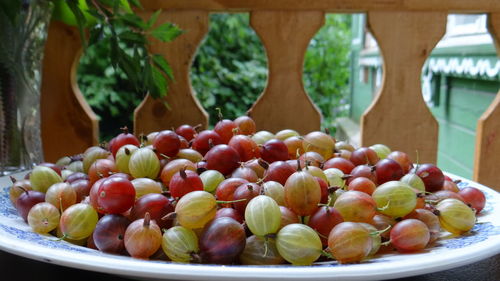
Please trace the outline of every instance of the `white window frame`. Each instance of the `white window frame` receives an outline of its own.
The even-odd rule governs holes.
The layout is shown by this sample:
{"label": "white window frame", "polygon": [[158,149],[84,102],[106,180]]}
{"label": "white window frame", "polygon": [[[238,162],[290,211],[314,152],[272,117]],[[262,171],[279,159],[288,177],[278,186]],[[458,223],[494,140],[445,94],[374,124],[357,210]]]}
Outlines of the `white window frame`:
{"label": "white window frame", "polygon": [[[488,32],[486,22],[487,24],[487,15],[483,14],[454,14],[452,15],[448,15],[446,37],[460,36],[465,35],[486,33]],[[463,24],[459,24],[458,21],[462,17],[476,17],[475,21],[470,23]]]}

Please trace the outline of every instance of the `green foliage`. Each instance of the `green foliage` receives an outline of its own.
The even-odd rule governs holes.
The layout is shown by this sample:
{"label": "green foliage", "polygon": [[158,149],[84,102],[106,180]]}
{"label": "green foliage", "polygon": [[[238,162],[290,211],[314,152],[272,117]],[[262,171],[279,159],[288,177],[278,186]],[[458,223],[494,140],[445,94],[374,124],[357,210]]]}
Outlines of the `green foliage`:
{"label": "green foliage", "polygon": [[82,56],[78,70],[78,83],[87,101],[102,122],[100,122],[100,136],[101,140],[108,140],[121,132],[118,128],[126,126],[133,129],[133,112],[145,96],[135,91],[135,87],[130,82],[124,72],[119,68],[112,67],[110,59],[107,55],[110,47],[108,44],[98,44],[88,48],[83,56]]}
{"label": "green foliage", "polygon": [[215,124],[218,120],[216,107],[221,107],[224,118],[233,119],[244,114],[251,106],[264,88],[267,75],[267,69],[265,51],[257,35],[249,26],[249,14],[212,14],[210,18],[210,31],[199,49],[191,70],[192,83],[198,99],[210,115],[210,124]]}
{"label": "green foliage", "polygon": [[[250,108],[264,88],[267,75],[267,62],[264,49],[258,37],[249,26],[247,14],[215,14],[210,17],[210,31],[205,41],[200,48],[196,57],[191,74],[193,86],[202,105],[206,108],[210,115],[210,121],[212,125],[218,120],[215,108],[220,106],[225,117],[231,119],[243,114]],[[331,129],[333,118],[347,114],[347,94],[349,78],[350,15],[341,15],[337,14],[327,16],[325,25],[312,40],[305,57],[304,72],[304,83],[307,91],[312,99],[322,112],[324,117],[323,126]]]}
{"label": "green foliage", "polygon": [[[247,14],[212,14],[210,18],[210,31],[197,53],[191,71],[192,84],[198,99],[210,115],[210,121],[212,125],[218,120],[216,107],[220,107],[225,118],[232,119],[246,112],[262,92],[265,86],[267,77],[267,61],[265,51],[258,37],[248,24],[249,18]],[[349,72],[350,15],[328,15],[324,26],[313,39],[305,56],[304,71],[304,84],[313,101],[322,111],[324,118],[323,127],[331,127],[332,119],[347,114],[347,100]],[[79,84],[94,110],[107,122],[101,122],[101,132],[116,134],[119,127],[125,125],[131,127],[132,113],[144,96],[135,92],[133,87],[120,70],[109,67],[107,55],[109,45],[104,44],[98,48],[89,48],[88,55],[95,57],[82,60],[79,72]],[[159,57],[153,56],[153,63],[166,74],[176,76],[166,62]],[[106,129],[111,123],[114,130]],[[113,72],[119,73],[118,78],[114,77]],[[129,48],[127,52],[134,52]]]}
{"label": "green foliage", "polygon": [[[124,0],[69,0],[65,2],[58,1],[55,5],[66,5],[74,16],[84,48],[96,44],[108,44],[106,57],[110,57],[110,63],[116,70],[120,69],[127,77],[134,87],[135,91],[143,94],[148,93],[155,98],[165,97],[168,89],[168,81],[171,77],[164,68],[154,62],[153,57],[159,55],[151,54],[148,48],[150,43],[146,37],[150,36],[163,42],[170,42],[182,34],[182,30],[172,23],[165,23],[155,26],[159,13],[155,13],[146,21],[134,13],[130,8],[130,3],[140,9],[140,2]],[[90,35],[87,41],[85,34],[85,29],[89,30]],[[95,21],[95,24],[89,26],[89,21]]]}
{"label": "green foliage", "polygon": [[351,15],[343,14],[327,14],[325,25],[312,40],[305,57],[304,74],[304,81],[305,87],[311,98],[321,111],[324,118],[322,126],[334,130],[332,127],[334,119],[341,116],[347,116],[348,112],[348,98],[350,67],[350,52],[351,34],[350,30],[351,22]]}

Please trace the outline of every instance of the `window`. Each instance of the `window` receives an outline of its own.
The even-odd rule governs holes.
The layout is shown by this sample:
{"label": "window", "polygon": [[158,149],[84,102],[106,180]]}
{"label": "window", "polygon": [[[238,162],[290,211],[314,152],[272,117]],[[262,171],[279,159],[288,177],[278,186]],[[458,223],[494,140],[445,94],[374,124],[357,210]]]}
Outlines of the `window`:
{"label": "window", "polygon": [[486,25],[487,17],[485,14],[479,15],[472,15],[456,14],[454,15],[449,15],[448,17],[447,30],[446,37],[461,35],[475,34],[480,33],[487,33],[487,29]]}

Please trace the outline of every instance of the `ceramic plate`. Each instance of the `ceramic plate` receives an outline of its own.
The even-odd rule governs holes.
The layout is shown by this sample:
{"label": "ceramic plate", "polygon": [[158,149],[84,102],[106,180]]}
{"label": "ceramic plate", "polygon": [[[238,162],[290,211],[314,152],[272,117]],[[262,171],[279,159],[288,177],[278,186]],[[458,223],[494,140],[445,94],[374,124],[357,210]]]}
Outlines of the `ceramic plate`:
{"label": "ceramic plate", "polygon": [[[11,253],[37,260],[60,265],[142,279],[223,280],[275,280],[279,279],[302,280],[374,280],[404,277],[440,271],[475,262],[500,253],[500,194],[484,186],[462,179],[461,187],[469,185],[479,188],[486,194],[487,205],[478,219],[478,223],[469,234],[458,237],[446,236],[433,246],[422,252],[411,254],[401,254],[393,253],[380,255],[359,264],[340,265],[333,262],[304,267],[286,265],[278,266],[232,266],[179,264],[161,261],[147,261],[126,257],[106,254],[87,248],[77,246],[61,241],[55,241],[54,237],[40,235],[32,232],[27,224],[18,216],[9,199],[8,193],[9,179],[3,176],[0,181],[0,248]],[[462,178],[450,175],[454,179]],[[15,175],[19,178],[23,175]]]}

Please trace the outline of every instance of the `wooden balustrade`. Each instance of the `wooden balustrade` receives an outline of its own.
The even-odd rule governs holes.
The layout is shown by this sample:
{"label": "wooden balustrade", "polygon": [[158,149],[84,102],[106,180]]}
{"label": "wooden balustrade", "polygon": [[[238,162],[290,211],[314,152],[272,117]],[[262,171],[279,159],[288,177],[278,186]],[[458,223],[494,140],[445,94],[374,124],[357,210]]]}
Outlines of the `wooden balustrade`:
{"label": "wooden balustrade", "polygon": [[[322,116],[305,92],[302,82],[302,68],[304,56],[310,40],[323,24],[325,12],[362,12],[368,14],[368,25],[378,42],[384,59],[384,76],[380,92],[362,117],[362,144],[385,143],[395,149],[411,152],[418,150],[421,162],[435,162],[437,153],[438,125],[423,101],[420,83],[422,65],[444,33],[447,13],[488,13],[490,17],[491,33],[496,40],[500,41],[500,7],[497,0],[388,0],[381,1],[365,0],[192,0],[165,1],[161,0],[143,0],[143,15],[147,17],[158,8],[163,10],[160,20],[174,22],[187,31],[172,43],[166,44],[154,42],[151,47],[155,52],[164,54],[172,66],[176,78],[165,100],[170,107],[165,107],[163,101],[156,101],[147,96],[135,112],[134,124],[136,133],[145,133],[186,123],[208,125],[208,116],[194,96],[189,77],[189,69],[198,46],[205,35],[209,24],[208,16],[210,12],[247,12],[251,14],[251,25],[260,37],[266,50],[269,64],[269,75],[266,88],[251,109],[251,116],[255,119],[260,130],[276,131],[285,127],[295,129],[302,133],[319,129]],[[81,152],[88,146],[98,144],[97,119],[79,93],[75,77],[76,61],[80,47],[79,39],[75,30],[54,22],[50,28],[45,57],[42,88],[42,135],[46,161],[55,161],[59,156]],[[500,94],[494,101],[478,122],[474,179],[500,190],[500,175],[496,172],[495,155],[500,155],[500,141],[498,137],[500,122]]]}
{"label": "wooden balustrade", "polygon": [[436,163],[436,158],[438,135],[438,124],[422,98],[421,85],[421,73],[424,62],[444,34],[446,27],[447,14],[443,12],[424,12],[377,11],[368,13],[368,25],[378,43],[383,59],[383,81],[380,92],[361,118],[361,145],[368,146],[377,143],[383,143],[395,150],[405,151],[410,154],[412,159],[416,159],[415,151],[419,152],[419,158],[422,163]]}
{"label": "wooden balustrade", "polygon": [[81,43],[77,29],[57,22],[52,22],[50,28],[45,48],[41,90],[41,128],[44,156],[47,161],[54,161],[63,156],[81,153],[90,146],[97,144],[98,140],[98,122],[97,118],[79,90],[76,79],[76,71],[81,52]]}
{"label": "wooden balustrade", "polygon": [[[476,135],[475,158],[473,179],[485,185],[493,187],[500,192],[500,175],[496,166],[498,163],[496,157],[500,156],[500,94],[497,94],[496,97],[488,108],[479,119],[477,129]],[[489,29],[495,43],[497,50],[497,52],[500,56],[500,13],[493,13],[489,15]]]}

